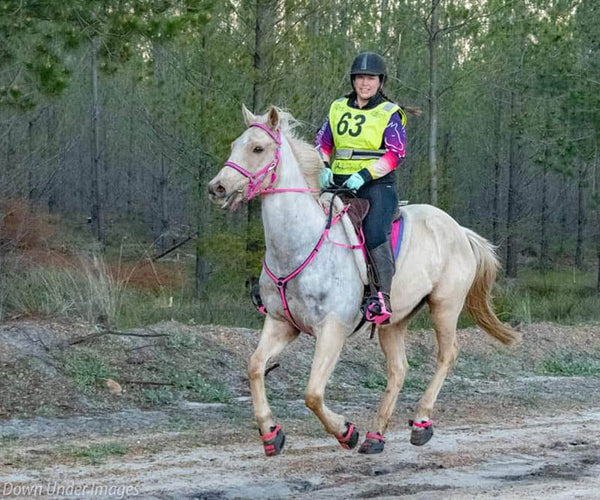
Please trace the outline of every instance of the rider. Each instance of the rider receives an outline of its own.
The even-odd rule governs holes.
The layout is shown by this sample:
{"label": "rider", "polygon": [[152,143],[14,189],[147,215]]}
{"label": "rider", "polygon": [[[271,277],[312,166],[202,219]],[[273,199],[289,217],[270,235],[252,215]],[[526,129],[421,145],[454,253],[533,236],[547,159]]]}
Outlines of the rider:
{"label": "rider", "polygon": [[[370,296],[366,306],[366,318],[378,324],[388,323],[391,315],[390,298],[391,283],[395,268],[389,234],[398,202],[394,170],[405,155],[406,136],[405,132],[406,116],[402,108],[389,100],[382,91],[387,75],[385,63],[381,56],[372,52],[358,54],[352,63],[350,75],[353,92],[332,102],[327,119],[315,137],[315,143],[325,164],[320,180],[321,188],[344,185],[355,192],[359,198],[367,199],[370,203],[370,209],[363,222],[363,228],[366,244],[379,290],[377,294]],[[331,155],[335,149],[335,155],[331,164]]]}

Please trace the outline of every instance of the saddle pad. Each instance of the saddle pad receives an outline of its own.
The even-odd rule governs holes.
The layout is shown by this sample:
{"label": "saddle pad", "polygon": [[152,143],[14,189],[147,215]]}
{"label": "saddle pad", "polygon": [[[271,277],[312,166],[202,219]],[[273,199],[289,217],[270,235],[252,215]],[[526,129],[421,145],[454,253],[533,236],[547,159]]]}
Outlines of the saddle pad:
{"label": "saddle pad", "polygon": [[392,223],[391,240],[393,250],[394,260],[397,260],[400,250],[402,242],[404,230],[404,220],[402,216],[401,216]]}

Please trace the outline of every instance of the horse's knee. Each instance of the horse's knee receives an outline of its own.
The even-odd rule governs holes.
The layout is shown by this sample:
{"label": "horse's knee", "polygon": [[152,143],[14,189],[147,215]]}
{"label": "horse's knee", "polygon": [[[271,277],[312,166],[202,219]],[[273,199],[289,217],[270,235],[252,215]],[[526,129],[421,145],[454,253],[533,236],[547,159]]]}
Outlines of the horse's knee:
{"label": "horse's knee", "polygon": [[255,380],[259,379],[263,376],[264,372],[263,364],[258,356],[252,355],[249,361],[247,370],[248,376],[250,380]]}
{"label": "horse's knee", "polygon": [[316,393],[308,393],[308,391],[305,395],[305,403],[308,408],[314,411],[321,407],[323,403],[323,395]]}

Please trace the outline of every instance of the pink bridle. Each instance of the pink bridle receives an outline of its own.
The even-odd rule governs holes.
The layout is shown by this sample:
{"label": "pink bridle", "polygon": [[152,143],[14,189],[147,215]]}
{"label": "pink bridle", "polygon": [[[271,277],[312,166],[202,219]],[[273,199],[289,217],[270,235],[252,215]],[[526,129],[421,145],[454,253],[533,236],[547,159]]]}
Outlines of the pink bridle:
{"label": "pink bridle", "polygon": [[[281,159],[280,152],[282,143],[280,130],[274,131],[264,124],[257,122],[253,122],[248,126],[261,128],[276,142],[277,146],[273,161],[253,174],[236,163],[231,161],[225,162],[224,167],[231,167],[249,180],[246,197],[249,202],[258,194],[265,195],[270,194],[290,192],[298,193],[303,192],[318,192],[318,190],[307,188],[273,188],[277,175],[276,171]],[[278,288],[285,316],[300,332],[302,329],[294,319],[290,311],[286,295],[287,284],[304,270],[316,256],[319,250],[329,235],[331,229],[343,216],[349,208],[346,206],[334,217],[329,216],[328,223],[312,251],[299,267],[285,277],[277,277],[269,268],[263,259],[263,269]],[[361,241],[359,245],[348,245],[331,241],[334,245],[346,247],[351,249],[364,248],[364,237],[361,230]],[[262,188],[262,185],[269,174],[271,175],[267,188]],[[260,312],[265,314],[266,310],[261,306]]]}

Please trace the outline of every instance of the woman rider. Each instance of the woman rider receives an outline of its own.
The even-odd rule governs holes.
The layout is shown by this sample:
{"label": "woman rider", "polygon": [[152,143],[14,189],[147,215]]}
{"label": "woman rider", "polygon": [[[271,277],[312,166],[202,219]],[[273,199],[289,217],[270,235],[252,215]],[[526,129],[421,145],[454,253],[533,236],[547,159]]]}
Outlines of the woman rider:
{"label": "woman rider", "polygon": [[[394,171],[405,154],[406,135],[405,130],[406,116],[402,108],[389,100],[382,91],[387,74],[383,58],[374,52],[366,52],[358,55],[352,64],[350,73],[353,92],[334,101],[331,105],[327,119],[317,134],[315,142],[327,167],[322,171],[320,180],[322,188],[344,185],[355,192],[359,198],[368,199],[371,208],[362,223],[367,247],[379,290],[377,294],[370,297],[367,303],[365,318],[378,324],[388,323],[391,315],[390,298],[391,283],[395,268],[389,234],[398,202]],[[332,162],[330,157],[335,149],[335,155]]]}

